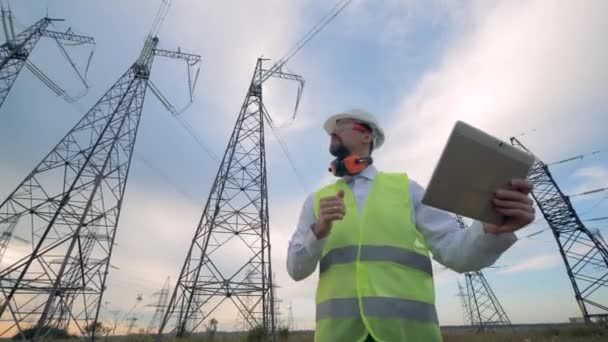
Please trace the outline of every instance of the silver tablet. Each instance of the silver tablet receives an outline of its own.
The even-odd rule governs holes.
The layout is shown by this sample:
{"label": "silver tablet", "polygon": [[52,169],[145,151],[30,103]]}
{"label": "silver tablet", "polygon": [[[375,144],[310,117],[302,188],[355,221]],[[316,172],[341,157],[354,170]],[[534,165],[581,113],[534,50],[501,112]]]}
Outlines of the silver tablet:
{"label": "silver tablet", "polygon": [[501,187],[508,186],[510,180],[516,178],[525,178],[534,161],[533,156],[461,121],[457,121],[439,160],[421,203],[488,223],[500,224],[504,218],[494,210],[492,200],[495,191]]}

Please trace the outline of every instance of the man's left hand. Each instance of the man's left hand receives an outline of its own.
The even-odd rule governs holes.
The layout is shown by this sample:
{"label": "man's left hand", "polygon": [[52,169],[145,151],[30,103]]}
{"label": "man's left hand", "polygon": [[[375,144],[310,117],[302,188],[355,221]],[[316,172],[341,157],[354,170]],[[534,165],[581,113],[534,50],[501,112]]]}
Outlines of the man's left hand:
{"label": "man's left hand", "polygon": [[529,195],[533,187],[531,183],[524,179],[513,179],[510,184],[510,188],[502,188],[497,190],[493,199],[493,204],[496,211],[506,217],[504,221],[501,225],[490,224],[488,223],[482,223],[486,233],[497,234],[510,232],[514,232],[533,222],[535,218],[533,202]]}

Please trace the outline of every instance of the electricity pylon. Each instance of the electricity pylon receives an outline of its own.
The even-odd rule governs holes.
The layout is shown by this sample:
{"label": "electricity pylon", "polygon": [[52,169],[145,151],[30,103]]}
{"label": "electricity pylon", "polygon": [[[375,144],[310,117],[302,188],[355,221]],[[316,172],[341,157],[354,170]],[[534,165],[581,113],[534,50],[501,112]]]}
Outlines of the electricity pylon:
{"label": "electricity pylon", "polygon": [[296,327],[295,326],[293,311],[292,302],[290,301],[288,309],[288,315],[287,326],[290,331],[294,331]]}
{"label": "electricity pylon", "polygon": [[[270,236],[268,226],[268,207],[264,123],[269,117],[262,100],[262,80],[267,71],[262,68],[263,59],[258,59],[253,77],[206,204],[159,330],[159,339],[170,318],[175,318],[175,334],[180,337],[201,329],[204,321],[225,301],[231,301],[238,313],[232,317],[243,317],[250,328],[263,327],[270,334],[274,334],[275,324],[272,276],[270,257]],[[299,76],[276,71],[273,76],[303,81]]]}
{"label": "electricity pylon", "polygon": [[466,290],[468,301],[468,306],[471,313],[471,324],[480,332],[492,331],[499,327],[511,327],[511,322],[481,271],[469,272],[465,273],[466,285]]}
{"label": "electricity pylon", "polygon": [[[485,277],[481,271],[465,272],[465,285],[466,291],[463,291],[459,282],[459,291],[464,293],[463,301],[466,301],[463,305],[468,312],[465,316],[465,322],[469,321],[471,325],[475,327],[477,331],[482,332],[494,329],[501,326],[506,327],[511,326],[511,322]],[[461,217],[456,215],[456,220],[461,228],[465,230],[466,226]]]}
{"label": "electricity pylon", "polygon": [[135,328],[136,323],[139,319],[137,317],[133,316],[128,319],[129,323],[126,334],[127,336],[132,335]]}
{"label": "electricity pylon", "polygon": [[155,305],[148,305],[155,308],[155,311],[153,316],[146,331],[147,334],[151,334],[157,331],[164,312],[167,306],[170,289],[170,277],[167,278],[161,290],[153,295],[159,296],[157,302]]}
{"label": "electricity pylon", "polygon": [[157,49],[159,40],[156,35],[168,8],[164,1],[152,29],[137,60],[64,137],[0,205],[0,232],[17,221],[14,231],[28,237],[28,243],[13,248],[16,261],[0,270],[0,286],[3,298],[0,308],[1,336],[11,332],[26,341],[25,330],[33,326],[35,330],[33,341],[44,339],[49,328],[72,329],[87,340],[94,340],[98,331],[86,328],[97,322],[108,275],[115,236],[144,100],[154,56],[184,59],[189,63],[200,61],[200,56]]}
{"label": "electricity pylon", "polygon": [[[608,308],[606,304],[608,293],[608,248],[601,238],[588,228],[584,224],[574,209],[568,196],[564,195],[554,179],[547,165],[535,156],[534,164],[528,174],[528,180],[534,185],[532,195],[548,224],[555,238],[574,292],[575,298],[585,322],[590,323],[595,319],[604,321],[608,316]],[[531,153],[517,138],[511,138],[512,144]]]}
{"label": "electricity pylon", "polygon": [[0,265],[1,265],[10,242],[13,238],[17,238],[19,240],[23,242],[28,242],[25,240],[14,236],[14,230],[16,226],[18,221],[17,219],[12,219],[14,220],[7,221],[4,230],[0,231]]}
{"label": "electricity pylon", "polygon": [[458,292],[457,296],[460,298],[462,307],[463,321],[464,325],[473,325],[472,322],[472,313],[469,307],[469,301],[468,296],[465,289],[460,282],[457,278]]}
{"label": "electricity pylon", "polygon": [[86,87],[86,72],[84,77],[77,68],[59,41],[67,41],[82,44],[94,44],[94,38],[74,34],[69,30],[64,33],[46,29],[52,22],[63,21],[63,19],[53,19],[46,17],[41,19],[15,36],[11,12],[2,6],[2,17],[3,29],[5,34],[6,42],[0,46],[0,107],[2,106],[16,79],[24,65],[47,86],[58,95],[63,96],[68,102],[72,102],[76,99],[71,98],[65,91],[51,80],[38,68],[28,60],[29,57],[41,37],[46,37],[54,39]]}

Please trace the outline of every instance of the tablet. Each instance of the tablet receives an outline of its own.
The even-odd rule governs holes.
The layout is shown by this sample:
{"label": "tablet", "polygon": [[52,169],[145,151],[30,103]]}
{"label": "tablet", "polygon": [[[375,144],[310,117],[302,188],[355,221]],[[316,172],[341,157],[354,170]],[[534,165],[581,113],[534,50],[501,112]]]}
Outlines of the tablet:
{"label": "tablet", "polygon": [[530,154],[492,136],[461,121],[457,121],[451,133],[430,181],[422,200],[424,204],[487,223],[502,224],[503,216],[494,210],[492,200],[495,192],[498,188],[508,186],[511,179],[520,178],[525,179],[534,161],[534,157]]}

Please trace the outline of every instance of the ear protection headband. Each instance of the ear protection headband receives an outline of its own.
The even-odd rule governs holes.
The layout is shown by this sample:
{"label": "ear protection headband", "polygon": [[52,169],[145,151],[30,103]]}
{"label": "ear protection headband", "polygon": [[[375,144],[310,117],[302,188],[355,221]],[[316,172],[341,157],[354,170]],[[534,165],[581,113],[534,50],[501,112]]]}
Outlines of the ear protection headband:
{"label": "ear protection headband", "polygon": [[361,157],[357,155],[350,155],[344,158],[338,158],[331,162],[329,167],[329,171],[333,174],[338,177],[342,177],[346,175],[355,175],[361,172],[369,165],[373,163],[373,159],[370,157]]}

